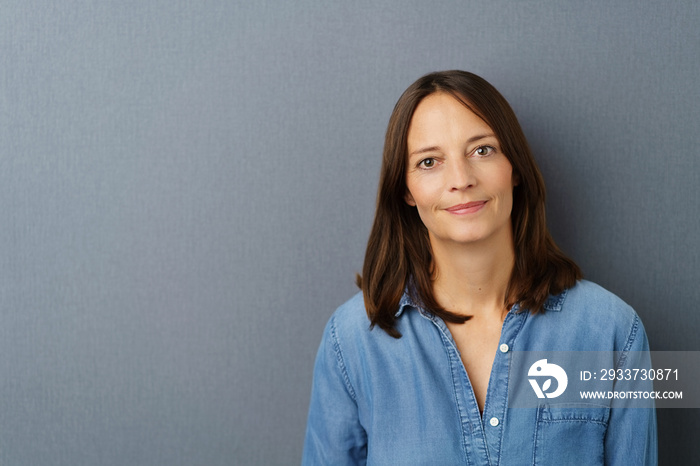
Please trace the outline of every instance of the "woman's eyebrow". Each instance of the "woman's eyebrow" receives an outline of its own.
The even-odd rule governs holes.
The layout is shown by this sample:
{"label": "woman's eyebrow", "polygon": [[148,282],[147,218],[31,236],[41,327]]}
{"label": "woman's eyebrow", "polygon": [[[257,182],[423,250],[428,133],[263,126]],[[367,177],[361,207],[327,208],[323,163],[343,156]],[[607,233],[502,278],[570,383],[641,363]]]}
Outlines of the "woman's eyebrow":
{"label": "woman's eyebrow", "polygon": [[[419,149],[410,153],[409,156],[410,157],[421,154],[440,150],[439,146],[432,146],[420,149]],[[495,137],[495,133],[488,133],[486,134],[476,135],[469,138],[466,142],[467,144],[471,144],[477,141],[491,137]]]}
{"label": "woman's eyebrow", "polygon": [[438,151],[440,147],[436,146],[430,146],[432,147],[428,147],[417,150],[409,154],[409,157],[429,152]]}
{"label": "woman's eyebrow", "polygon": [[493,133],[486,133],[488,134],[476,135],[470,138],[465,142],[469,143],[472,143],[485,138],[494,137],[495,139],[495,134]]}

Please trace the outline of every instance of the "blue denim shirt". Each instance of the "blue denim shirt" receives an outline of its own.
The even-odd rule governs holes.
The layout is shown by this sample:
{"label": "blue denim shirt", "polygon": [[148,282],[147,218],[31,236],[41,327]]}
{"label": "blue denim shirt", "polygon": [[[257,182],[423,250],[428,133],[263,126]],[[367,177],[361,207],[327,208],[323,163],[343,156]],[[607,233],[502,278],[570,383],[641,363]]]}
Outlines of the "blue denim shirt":
{"label": "blue denim shirt", "polygon": [[481,415],[466,372],[451,334],[443,321],[422,309],[404,295],[398,310],[397,328],[404,336],[396,340],[377,327],[371,331],[360,293],[336,310],[327,325],[317,355],[302,465],[342,465],[359,464],[382,465],[644,465],[657,463],[656,417],[653,409],[599,407],[595,409],[557,404],[548,400],[535,409],[508,408],[509,362],[514,351],[648,351],[647,337],[637,314],[619,298],[591,282],[581,281],[574,287],[547,300],[545,313],[533,315],[514,306],[504,319],[499,345],[493,364],[484,409]]}

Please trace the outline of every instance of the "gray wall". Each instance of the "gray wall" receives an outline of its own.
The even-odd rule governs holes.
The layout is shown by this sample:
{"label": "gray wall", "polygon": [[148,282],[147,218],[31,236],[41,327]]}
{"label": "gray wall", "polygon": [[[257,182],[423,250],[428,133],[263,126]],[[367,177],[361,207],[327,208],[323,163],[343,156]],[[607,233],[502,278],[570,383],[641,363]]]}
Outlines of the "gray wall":
{"label": "gray wall", "polygon": [[[635,307],[644,320],[654,350],[699,350],[700,130],[700,4],[696,1],[386,1],[330,2],[322,1],[8,0],[0,6],[0,464],[103,465],[278,465],[299,463],[314,359],[323,326],[334,309],[354,293],[353,274],[360,270],[373,209],[383,135],[391,109],[403,89],[424,72],[461,67],[486,77],[510,99],[534,148],[549,188],[549,220],[557,241],[582,265],[587,277],[615,291]],[[698,456],[699,410],[660,410],[661,464],[684,463]]]}

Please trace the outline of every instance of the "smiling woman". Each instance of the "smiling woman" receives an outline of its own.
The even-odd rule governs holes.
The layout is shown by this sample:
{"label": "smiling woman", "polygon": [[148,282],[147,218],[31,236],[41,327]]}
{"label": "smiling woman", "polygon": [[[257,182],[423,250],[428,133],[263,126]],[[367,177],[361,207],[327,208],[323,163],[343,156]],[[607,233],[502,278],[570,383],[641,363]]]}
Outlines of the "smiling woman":
{"label": "smiling woman", "polygon": [[512,249],[512,231],[510,219],[514,183],[511,164],[502,152],[496,136],[486,123],[457,99],[445,93],[436,93],[427,97],[417,106],[409,128],[406,203],[415,206],[423,223],[427,228],[434,255],[436,250],[449,248],[451,242],[470,243],[476,247],[483,247],[486,243],[495,242]]}
{"label": "smiling woman", "polygon": [[[363,291],[338,309],[328,323],[316,360],[303,463],[307,465],[375,464],[656,464],[656,426],[654,409],[622,409],[610,404],[586,405],[549,401],[531,409],[510,407],[508,387],[517,352],[546,351],[648,352],[647,337],[636,313],[616,296],[581,278],[579,267],[559,250],[546,227],[544,183],[513,111],[498,91],[480,77],[460,70],[428,74],[411,85],[400,98],[390,119],[386,138],[375,219],[368,243],[362,277],[357,280]],[[615,361],[620,369],[634,359],[622,356]]]}

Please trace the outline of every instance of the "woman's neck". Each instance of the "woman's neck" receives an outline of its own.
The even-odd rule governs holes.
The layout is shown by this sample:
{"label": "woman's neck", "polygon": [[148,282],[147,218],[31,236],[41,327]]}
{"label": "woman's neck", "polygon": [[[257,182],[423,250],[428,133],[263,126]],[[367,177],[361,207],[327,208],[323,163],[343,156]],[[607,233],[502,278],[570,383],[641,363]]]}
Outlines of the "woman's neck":
{"label": "woman's neck", "polygon": [[504,305],[508,286],[514,265],[515,255],[511,231],[507,230],[506,237],[494,238],[489,242],[462,244],[431,241],[435,269],[433,287],[434,294],[439,304],[449,311],[459,314],[477,317],[492,317],[497,316],[502,319],[505,315]]}

